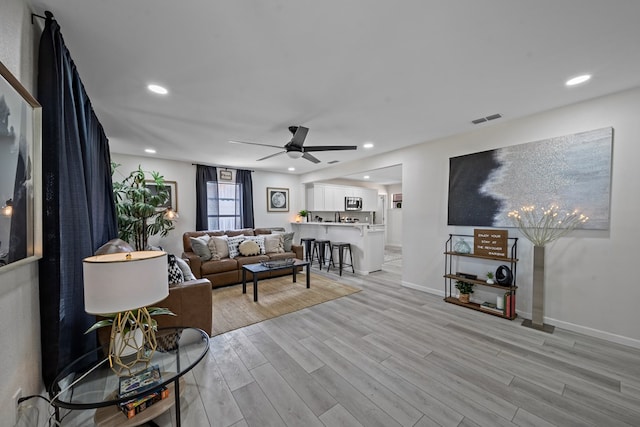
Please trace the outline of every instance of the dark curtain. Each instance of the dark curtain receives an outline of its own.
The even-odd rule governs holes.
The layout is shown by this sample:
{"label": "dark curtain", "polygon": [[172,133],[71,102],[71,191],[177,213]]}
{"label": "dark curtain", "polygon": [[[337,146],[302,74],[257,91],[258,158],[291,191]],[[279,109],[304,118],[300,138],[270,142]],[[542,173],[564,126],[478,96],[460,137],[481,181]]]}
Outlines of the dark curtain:
{"label": "dark curtain", "polygon": [[84,331],[96,320],[84,311],[82,260],[107,241],[117,236],[117,223],[111,183],[108,140],[93,110],[70,54],[66,47],[57,23],[47,11],[47,17],[39,48],[38,97],[42,106],[43,204],[43,257],[40,264],[40,296],[43,379],[48,388],[61,369],[96,345],[95,334],[84,335]]}
{"label": "dark curtain", "polygon": [[241,220],[241,224],[236,224],[236,229],[245,228],[254,228],[253,190],[252,189],[252,179],[250,170],[236,170],[236,176],[237,190],[242,193],[235,198],[240,201],[239,206],[236,204],[236,208],[239,212]]}
{"label": "dark curtain", "polygon": [[[215,185],[210,186],[211,191],[215,193],[210,196],[217,198],[217,168],[212,166],[196,165],[196,229],[197,231],[209,229],[208,215],[208,196],[207,192],[208,188],[207,184],[212,181]],[[217,224],[214,224],[213,229],[218,229]],[[217,212],[218,208],[216,204],[215,208]]]}

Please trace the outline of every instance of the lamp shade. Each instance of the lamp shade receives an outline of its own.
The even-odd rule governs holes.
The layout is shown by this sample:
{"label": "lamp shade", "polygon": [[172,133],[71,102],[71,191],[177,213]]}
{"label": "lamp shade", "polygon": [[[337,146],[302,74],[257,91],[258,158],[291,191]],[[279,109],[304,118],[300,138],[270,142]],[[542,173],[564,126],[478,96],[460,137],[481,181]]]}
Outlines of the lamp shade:
{"label": "lamp shade", "polygon": [[85,311],[92,314],[108,314],[137,309],[160,301],[168,296],[168,269],[166,253],[161,251],[137,251],[128,253],[115,253],[88,257],[83,260]]}

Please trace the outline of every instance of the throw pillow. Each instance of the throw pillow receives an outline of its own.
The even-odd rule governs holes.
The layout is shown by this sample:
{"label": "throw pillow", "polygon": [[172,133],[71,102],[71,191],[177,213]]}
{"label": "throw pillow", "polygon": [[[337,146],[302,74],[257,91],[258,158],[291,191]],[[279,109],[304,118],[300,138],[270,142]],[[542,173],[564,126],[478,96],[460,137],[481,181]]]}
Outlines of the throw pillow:
{"label": "throw pillow", "polygon": [[237,236],[229,237],[227,240],[228,245],[229,257],[232,258],[236,258],[239,254],[239,250],[238,248],[240,243],[245,240],[245,236],[243,235],[239,235]]}
{"label": "throw pillow", "polygon": [[214,236],[209,240],[208,245],[212,255],[212,260],[220,260],[225,258],[229,258],[228,244],[227,239],[229,238],[226,235],[222,236]]}
{"label": "throw pillow", "polygon": [[246,256],[254,256],[260,254],[260,247],[255,241],[246,239],[239,244],[239,251],[241,255]]}
{"label": "throw pillow", "polygon": [[260,250],[260,254],[265,254],[266,252],[265,244],[265,240],[264,236],[247,236],[247,240],[255,241],[254,242],[258,245]]}
{"label": "throw pillow", "polygon": [[176,261],[176,257],[172,254],[168,254],[168,282],[170,285],[173,284],[180,283],[184,282],[184,276],[181,270]]}
{"label": "throw pillow", "polygon": [[269,254],[270,253],[280,253],[284,252],[281,236],[276,234],[269,235],[264,235],[265,247],[265,253]]}
{"label": "throw pillow", "polygon": [[194,280],[196,279],[192,272],[188,263],[183,259],[179,257],[175,257],[175,260],[178,266],[182,272],[184,277],[184,281]]}
{"label": "throw pillow", "polygon": [[283,248],[285,252],[291,252],[292,248],[293,240],[294,236],[294,232],[284,232],[274,231],[275,234],[279,234],[282,235],[283,239]]}
{"label": "throw pillow", "polygon": [[195,253],[200,257],[202,261],[207,261],[211,259],[212,255],[210,250],[208,246],[208,242],[211,236],[205,235],[198,237],[190,237],[190,240],[193,251]]}

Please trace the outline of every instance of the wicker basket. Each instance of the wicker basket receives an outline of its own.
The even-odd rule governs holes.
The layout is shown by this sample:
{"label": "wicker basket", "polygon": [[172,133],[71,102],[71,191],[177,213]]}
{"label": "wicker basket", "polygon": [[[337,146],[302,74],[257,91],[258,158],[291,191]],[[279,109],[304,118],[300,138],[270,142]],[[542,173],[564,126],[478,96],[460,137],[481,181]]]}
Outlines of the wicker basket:
{"label": "wicker basket", "polygon": [[469,303],[469,299],[470,295],[468,294],[459,294],[459,298],[458,298],[460,302],[465,303]]}

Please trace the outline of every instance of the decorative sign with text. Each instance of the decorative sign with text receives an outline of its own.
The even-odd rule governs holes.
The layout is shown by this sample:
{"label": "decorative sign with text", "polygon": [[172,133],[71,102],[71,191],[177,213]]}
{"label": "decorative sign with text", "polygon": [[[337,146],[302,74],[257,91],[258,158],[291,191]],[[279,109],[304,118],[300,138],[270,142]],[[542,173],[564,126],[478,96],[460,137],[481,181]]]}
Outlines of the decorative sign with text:
{"label": "decorative sign with text", "polygon": [[474,229],[474,255],[479,255],[493,257],[508,258],[508,230],[480,229]]}

